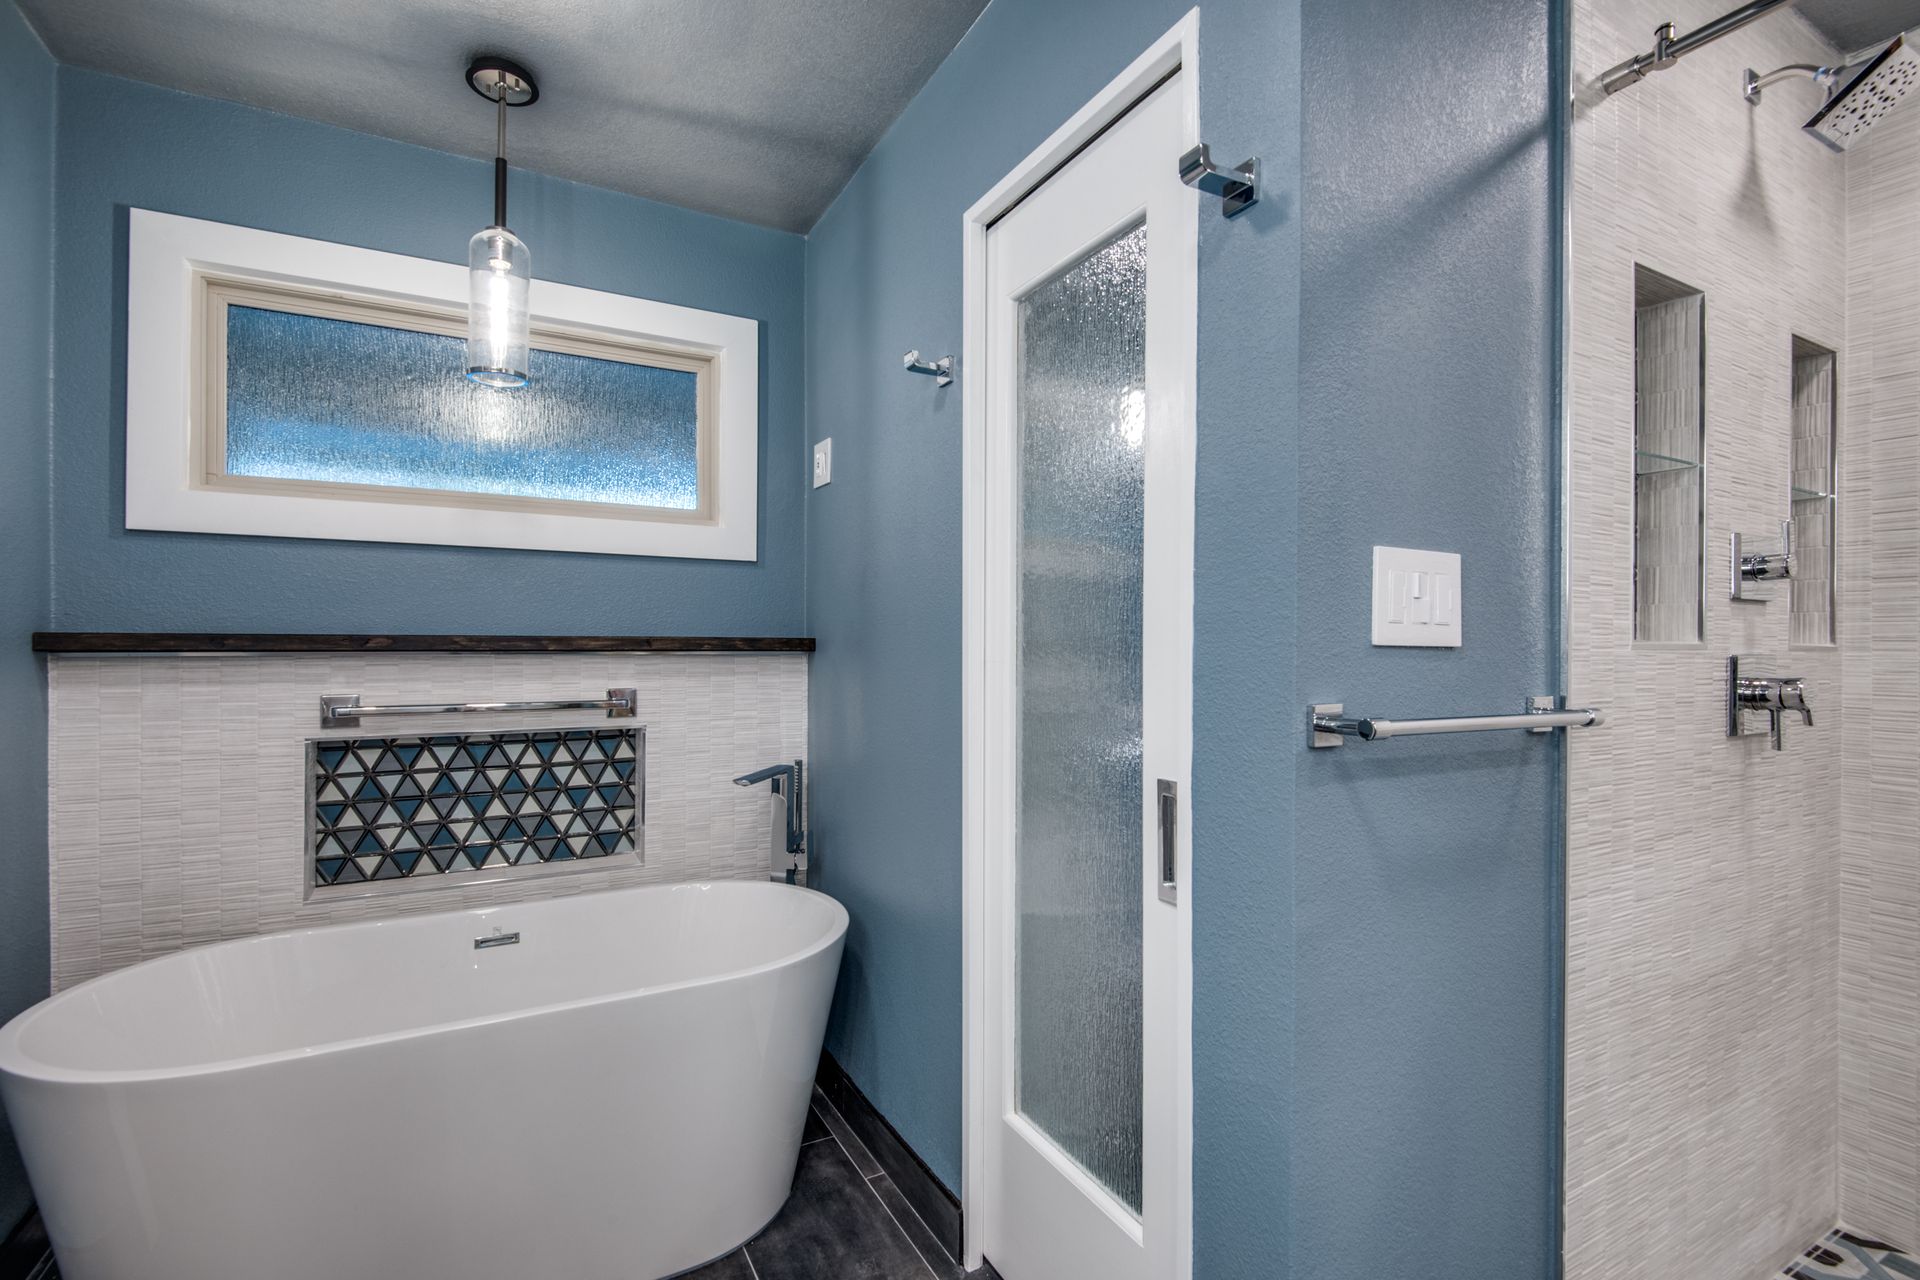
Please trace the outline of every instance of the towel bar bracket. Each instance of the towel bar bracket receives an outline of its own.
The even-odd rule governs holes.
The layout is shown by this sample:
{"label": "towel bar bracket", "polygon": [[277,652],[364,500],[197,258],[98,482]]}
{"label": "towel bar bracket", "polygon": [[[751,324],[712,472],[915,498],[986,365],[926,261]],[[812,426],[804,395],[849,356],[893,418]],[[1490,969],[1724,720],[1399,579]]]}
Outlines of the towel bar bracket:
{"label": "towel bar bracket", "polygon": [[1328,703],[1310,705],[1310,744],[1313,749],[1337,748],[1343,744],[1343,734],[1338,730],[1322,727],[1327,721],[1340,721],[1344,716],[1344,703]]}

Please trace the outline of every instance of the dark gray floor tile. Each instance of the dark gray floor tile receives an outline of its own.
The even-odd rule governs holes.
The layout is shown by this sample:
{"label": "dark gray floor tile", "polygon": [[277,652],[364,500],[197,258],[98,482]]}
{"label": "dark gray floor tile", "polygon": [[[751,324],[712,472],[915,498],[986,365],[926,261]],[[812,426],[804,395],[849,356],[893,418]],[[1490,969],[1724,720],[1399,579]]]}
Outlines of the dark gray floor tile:
{"label": "dark gray floor tile", "polygon": [[802,1139],[803,1144],[833,1137],[831,1131],[816,1109],[810,1106]]}
{"label": "dark gray floor tile", "polygon": [[933,1280],[932,1273],[838,1142],[803,1146],[791,1198],[772,1224],[745,1248],[759,1280]]}
{"label": "dark gray floor tile", "polygon": [[36,1210],[30,1210],[22,1221],[0,1243],[0,1276],[32,1277],[36,1280],[44,1280],[52,1275],[50,1247],[42,1220]]}
{"label": "dark gray floor tile", "polygon": [[932,1231],[913,1209],[888,1175],[883,1173],[869,1179],[869,1185],[899,1225],[938,1280],[965,1280],[965,1270],[949,1256]]}
{"label": "dark gray floor tile", "polygon": [[853,1132],[839,1112],[816,1086],[813,1096],[813,1109],[818,1112],[863,1178],[870,1178],[884,1171],[858,1136]]}
{"label": "dark gray floor tile", "polygon": [[[951,1257],[958,1255],[962,1247],[961,1206],[837,1065],[827,1059],[823,1066],[818,1088],[831,1108],[871,1156],[879,1171],[885,1173]],[[870,1178],[875,1170],[862,1168]]]}
{"label": "dark gray floor tile", "polygon": [[676,1278],[676,1280],[754,1280],[753,1270],[743,1250],[736,1251],[712,1263]]}

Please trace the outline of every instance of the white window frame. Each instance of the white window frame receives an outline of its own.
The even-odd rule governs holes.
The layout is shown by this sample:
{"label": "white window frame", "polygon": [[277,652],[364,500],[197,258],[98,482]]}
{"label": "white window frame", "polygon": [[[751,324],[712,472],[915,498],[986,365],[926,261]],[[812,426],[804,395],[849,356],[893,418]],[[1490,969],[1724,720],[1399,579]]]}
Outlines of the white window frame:
{"label": "white window frame", "polygon": [[126,527],[140,529],[750,561],[757,559],[759,404],[759,324],[756,320],[534,279],[529,303],[537,347],[545,330],[576,349],[601,343],[695,363],[703,367],[702,510],[693,513],[599,503],[501,498],[313,483],[219,483],[205,457],[208,286],[229,283],[324,296],[334,316],[365,306],[367,323],[382,324],[381,307],[459,316],[467,307],[467,267],[133,208],[129,227],[126,496]]}

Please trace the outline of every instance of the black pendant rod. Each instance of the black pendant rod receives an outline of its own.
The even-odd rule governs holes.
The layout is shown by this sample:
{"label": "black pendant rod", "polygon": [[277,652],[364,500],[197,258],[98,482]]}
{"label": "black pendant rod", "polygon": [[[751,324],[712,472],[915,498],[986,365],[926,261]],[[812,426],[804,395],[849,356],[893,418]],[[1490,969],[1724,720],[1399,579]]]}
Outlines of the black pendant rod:
{"label": "black pendant rod", "polygon": [[507,161],[506,140],[508,107],[530,105],[539,99],[539,89],[531,74],[520,64],[496,55],[484,55],[473,59],[467,70],[467,82],[473,90],[496,105],[496,153],[494,161],[494,226],[507,229]]}
{"label": "black pendant rod", "polygon": [[494,198],[495,206],[494,225],[505,230],[507,226],[507,182],[506,137],[508,104],[505,84],[498,89],[498,111],[496,157],[494,163]]}

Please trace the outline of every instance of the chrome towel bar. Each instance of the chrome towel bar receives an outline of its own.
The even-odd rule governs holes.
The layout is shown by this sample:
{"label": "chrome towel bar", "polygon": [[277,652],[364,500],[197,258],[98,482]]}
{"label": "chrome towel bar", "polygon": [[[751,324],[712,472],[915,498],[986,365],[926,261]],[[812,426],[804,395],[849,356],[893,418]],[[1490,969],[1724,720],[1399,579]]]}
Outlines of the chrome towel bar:
{"label": "chrome towel bar", "polygon": [[608,718],[634,718],[637,706],[637,690],[633,688],[608,689],[606,697],[597,699],[417,704],[362,705],[359,695],[325,695],[320,700],[320,720],[323,728],[355,728],[364,716],[453,714],[458,713],[500,713],[538,711],[605,709]]}
{"label": "chrome towel bar", "polygon": [[1596,727],[1605,723],[1604,713],[1595,708],[1558,710],[1556,697],[1540,696],[1528,699],[1528,709],[1524,714],[1393,720],[1378,718],[1345,717],[1343,704],[1313,704],[1309,709],[1311,747],[1318,749],[1340,747],[1347,736],[1369,741],[1401,736],[1499,730],[1523,730],[1534,733],[1546,733],[1554,729]]}

